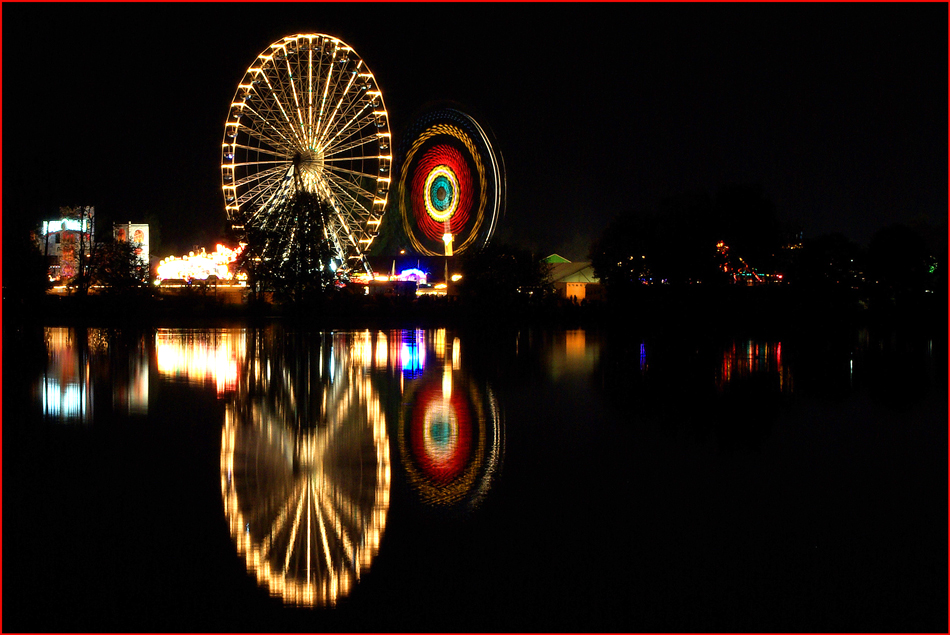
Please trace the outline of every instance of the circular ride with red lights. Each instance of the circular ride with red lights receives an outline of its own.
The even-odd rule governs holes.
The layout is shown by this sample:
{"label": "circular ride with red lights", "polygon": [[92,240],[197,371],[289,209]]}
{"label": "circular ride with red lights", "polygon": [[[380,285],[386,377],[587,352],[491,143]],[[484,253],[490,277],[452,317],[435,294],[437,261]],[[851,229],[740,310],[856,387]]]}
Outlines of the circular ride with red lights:
{"label": "circular ride with red lights", "polygon": [[414,249],[422,255],[449,255],[485,245],[491,238],[504,211],[505,199],[505,182],[503,161],[495,149],[489,133],[470,116],[454,108],[442,107],[431,111],[418,118],[410,128],[404,143],[398,189],[398,201],[404,229]]}
{"label": "circular ride with red lights", "polygon": [[401,461],[410,484],[424,503],[437,507],[472,508],[480,503],[500,471],[503,455],[503,424],[496,400],[490,389],[481,390],[462,374],[446,368],[442,374],[429,372],[407,387],[399,423],[398,440]]}

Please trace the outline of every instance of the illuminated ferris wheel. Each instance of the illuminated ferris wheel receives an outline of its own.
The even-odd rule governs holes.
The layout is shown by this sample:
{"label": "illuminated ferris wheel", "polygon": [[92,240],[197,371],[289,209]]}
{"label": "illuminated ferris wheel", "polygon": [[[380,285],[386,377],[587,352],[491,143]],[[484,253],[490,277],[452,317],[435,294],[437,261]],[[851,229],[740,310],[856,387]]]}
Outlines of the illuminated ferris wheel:
{"label": "illuminated ferris wheel", "polygon": [[472,247],[483,247],[490,240],[505,209],[505,178],[503,160],[495,148],[489,132],[472,117],[454,108],[442,107],[430,111],[418,118],[410,128],[403,145],[398,190],[398,201],[404,229],[414,249],[422,255],[454,255]]}
{"label": "illuminated ferris wheel", "polygon": [[385,209],[390,183],[391,149],[388,116],[381,92],[370,69],[351,47],[335,37],[322,34],[297,34],[273,43],[255,59],[238,85],[226,120],[222,149],[222,184],[227,214],[235,230],[246,236],[264,236],[263,258],[286,261],[296,240],[308,230],[307,219],[293,212],[294,196],[303,192],[317,197],[331,207],[323,222],[323,236],[342,271],[369,269],[364,255],[377,234]]}

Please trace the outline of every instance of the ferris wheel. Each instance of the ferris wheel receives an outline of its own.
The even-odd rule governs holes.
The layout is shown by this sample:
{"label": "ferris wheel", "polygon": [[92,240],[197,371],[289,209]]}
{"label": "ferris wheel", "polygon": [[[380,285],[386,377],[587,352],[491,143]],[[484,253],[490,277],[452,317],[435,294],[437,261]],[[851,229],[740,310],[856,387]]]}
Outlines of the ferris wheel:
{"label": "ferris wheel", "polygon": [[226,211],[233,228],[245,237],[254,234],[265,237],[261,252],[264,259],[286,260],[297,236],[310,229],[302,225],[308,221],[292,211],[296,193],[313,194],[330,206],[322,230],[337,265],[344,272],[370,268],[364,256],[377,234],[385,210],[391,177],[391,133],[382,94],[370,69],[351,47],[335,37],[322,34],[297,34],[275,41],[254,60],[237,87],[225,124],[221,169]]}

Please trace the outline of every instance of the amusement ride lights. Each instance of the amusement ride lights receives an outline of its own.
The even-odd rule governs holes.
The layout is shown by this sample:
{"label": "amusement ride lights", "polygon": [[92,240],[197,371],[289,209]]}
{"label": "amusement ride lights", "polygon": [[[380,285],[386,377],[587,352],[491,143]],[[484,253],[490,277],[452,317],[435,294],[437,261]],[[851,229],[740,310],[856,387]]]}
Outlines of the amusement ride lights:
{"label": "amusement ride lights", "polygon": [[398,444],[402,464],[410,484],[424,503],[436,507],[455,509],[472,509],[481,503],[500,473],[504,452],[504,425],[500,408],[490,387],[479,388],[476,382],[455,369],[458,358],[458,339],[450,347],[444,344],[444,352],[441,356],[437,341],[436,358],[442,365],[433,364],[421,374],[406,382],[398,427]]}
{"label": "amusement ride lights", "polygon": [[233,265],[243,249],[243,245],[233,250],[218,243],[214,252],[208,253],[203,249],[197,253],[192,252],[185,256],[180,257],[170,256],[162,260],[157,267],[156,277],[159,281],[166,280],[179,280],[206,279],[214,274],[219,280],[245,279],[247,274],[234,274]]}
{"label": "amusement ride lights", "polygon": [[222,185],[226,211],[235,230],[262,242],[263,260],[286,261],[301,233],[307,230],[289,209],[297,193],[305,192],[328,202],[333,209],[327,219],[324,237],[339,264],[336,274],[344,277],[354,270],[372,272],[364,256],[377,234],[385,210],[390,182],[391,151],[388,115],[374,75],[351,47],[335,37],[322,34],[297,34],[275,41],[253,62],[238,85],[226,120],[222,150]]}
{"label": "amusement ride lights", "polygon": [[472,117],[453,108],[439,108],[424,115],[415,122],[407,137],[408,146],[402,159],[398,188],[398,200],[404,229],[414,249],[422,255],[454,255],[474,246],[481,247],[489,241],[504,210],[505,186],[503,163],[496,152],[486,131]]}

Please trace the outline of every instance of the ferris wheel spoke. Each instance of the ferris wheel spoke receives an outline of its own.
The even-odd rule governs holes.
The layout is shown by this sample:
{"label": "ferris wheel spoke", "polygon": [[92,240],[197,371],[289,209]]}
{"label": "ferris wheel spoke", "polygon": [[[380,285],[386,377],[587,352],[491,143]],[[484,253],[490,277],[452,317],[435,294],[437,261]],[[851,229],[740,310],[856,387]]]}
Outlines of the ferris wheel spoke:
{"label": "ferris wheel spoke", "polygon": [[350,563],[358,565],[355,558],[355,548],[354,541],[336,508],[334,504],[334,495],[339,493],[333,488],[329,488],[326,483],[322,481],[320,490],[314,491],[315,499],[321,507],[322,514],[327,517],[329,527],[334,533],[335,542],[340,544],[346,558]]}
{"label": "ferris wheel spoke", "polygon": [[[266,558],[271,549],[277,541],[281,533],[283,533],[292,510],[301,496],[302,488],[298,485],[281,506],[279,513],[273,518],[266,536],[262,543],[261,557]],[[249,521],[256,524],[256,519]],[[262,514],[267,510],[264,507]]]}
{"label": "ferris wheel spoke", "polygon": [[[362,156],[344,156],[337,158],[325,158],[324,161],[326,163],[343,163],[349,161],[358,160],[362,161],[373,160],[377,160],[379,157],[379,155],[366,155]],[[360,173],[365,176],[369,177],[369,175],[365,173]]]}
{"label": "ferris wheel spoke", "polygon": [[[266,71],[261,74],[269,90],[268,97],[273,101],[280,113],[279,121],[283,124],[286,131],[292,133],[298,133],[288,112],[290,108],[290,104],[285,104],[282,99],[284,90],[275,89],[275,84],[280,85],[280,79],[279,75],[275,76],[273,82]],[[294,134],[293,143],[298,146],[303,145],[303,140],[299,138],[299,134]]]}
{"label": "ferris wheel spoke", "polygon": [[334,73],[334,65],[332,61],[327,65],[326,71],[326,75],[323,74],[323,61],[321,58],[321,71],[319,77],[324,79],[320,93],[317,121],[314,130],[315,137],[319,137],[323,128],[324,117],[327,105],[327,97],[329,90],[331,81],[335,80]]}
{"label": "ferris wheel spoke", "polygon": [[[344,142],[331,146],[326,147],[324,150],[325,161],[336,160],[347,160],[346,156],[339,159],[331,159],[334,155],[341,154],[350,150],[361,147],[374,144],[378,144],[378,140],[373,136],[368,135],[348,142]],[[368,159],[377,159],[378,155],[372,156],[358,157],[353,158]]]}
{"label": "ferris wheel spoke", "polygon": [[307,490],[304,488],[302,495],[298,496],[294,521],[291,527],[291,531],[286,550],[284,563],[282,571],[286,575],[289,569],[290,561],[295,549],[296,538],[300,525],[300,520],[304,510],[305,504],[309,497],[305,495]]}
{"label": "ferris wheel spoke", "polygon": [[262,111],[251,109],[248,113],[248,119],[252,125],[245,125],[244,129],[249,136],[269,145],[273,148],[284,151],[288,155],[293,154],[293,148],[298,147],[293,135],[289,133],[286,126],[278,127],[273,121],[278,115],[278,110]]}
{"label": "ferris wheel spoke", "polygon": [[324,134],[320,141],[321,145],[326,146],[332,145],[339,136],[345,131],[351,128],[354,122],[360,119],[360,117],[365,116],[365,120],[362,126],[354,127],[355,131],[373,122],[370,115],[372,106],[370,102],[366,102],[358,112],[348,119],[342,119],[338,122],[334,122],[334,125],[328,125],[325,129]]}
{"label": "ferris wheel spoke", "polygon": [[[262,181],[268,181],[280,176],[283,176],[289,166],[289,162],[283,162],[264,170],[251,173],[239,179],[236,179],[234,183],[235,187],[243,187]],[[244,165],[260,165],[259,164],[241,164]]]}
{"label": "ferris wheel spoke", "polygon": [[307,75],[307,129],[307,138],[312,143],[314,137],[313,120],[313,110],[314,106],[313,97],[314,88],[313,81],[313,48],[311,44],[308,48]]}
{"label": "ferris wheel spoke", "polygon": [[287,134],[271,124],[259,119],[259,113],[254,112],[255,117],[249,117],[249,125],[242,125],[241,129],[249,139],[253,139],[266,146],[258,148],[248,147],[258,151],[267,151],[284,156],[293,156],[295,146]]}
{"label": "ferris wheel spoke", "polygon": [[[354,177],[358,179],[366,179],[375,181],[376,175],[346,168],[335,164],[328,164],[324,166],[325,168],[325,173],[337,179],[345,180],[354,184],[356,184]],[[361,188],[368,198],[372,198],[375,194],[374,192]]]}
{"label": "ferris wheel spoke", "polygon": [[347,178],[335,175],[327,171],[331,184],[335,190],[348,192],[353,198],[351,199],[355,202],[362,200],[367,200],[372,201],[374,194],[362,187],[358,184]]}
{"label": "ferris wheel spoke", "polygon": [[[337,117],[341,115],[340,109],[343,102],[350,90],[357,76],[356,72],[353,72],[350,77],[343,91],[339,94],[339,98],[335,99],[336,104],[328,116],[327,123],[324,129],[329,131],[335,128]],[[334,94],[334,98],[336,98],[336,94]],[[321,138],[321,145],[323,140]]]}
{"label": "ferris wheel spoke", "polygon": [[[339,126],[338,121],[342,113],[347,112],[350,104],[343,105],[349,95],[351,99],[357,98],[351,94],[354,82],[359,76],[359,70],[362,66],[362,60],[358,60],[357,69],[349,72],[349,78],[345,81],[347,85],[343,86],[346,72],[345,68],[338,69],[334,75],[332,86],[328,83],[326,87],[325,98],[326,104],[321,123],[317,130],[316,144],[324,147],[328,135]],[[342,106],[344,110],[340,111]]]}
{"label": "ferris wheel spoke", "polygon": [[294,105],[298,124],[301,130],[305,131],[305,126],[301,110],[300,98],[297,92],[296,83],[294,79],[295,74],[291,64],[291,56],[285,56],[286,67],[288,80],[290,84],[290,91],[294,99]]}
{"label": "ferris wheel spoke", "polygon": [[[332,578],[336,576],[333,575],[334,569],[331,558],[330,549],[327,536],[325,519],[319,504],[315,504],[315,510],[320,532],[322,550],[324,557],[324,563],[328,572],[331,572],[331,585],[333,582]],[[313,487],[311,483],[311,491]]]}
{"label": "ferris wheel spoke", "polygon": [[345,522],[353,526],[362,526],[366,520],[360,510],[358,502],[341,488],[325,484],[322,489],[325,497],[337,502],[335,506],[338,510],[336,513],[341,522]]}
{"label": "ferris wheel spoke", "polygon": [[339,121],[342,125],[328,142],[330,144],[334,143],[334,139],[347,130],[351,130],[350,135],[354,134],[366,127],[375,123],[377,103],[376,102],[380,91],[374,90],[354,97],[341,113]]}
{"label": "ferris wheel spoke", "polygon": [[253,152],[258,154],[262,154],[280,158],[286,161],[288,154],[271,148],[261,147],[255,147],[243,144],[236,143],[231,146],[236,150],[243,150],[249,153]]}
{"label": "ferris wheel spoke", "polygon": [[239,198],[239,203],[247,209],[251,211],[250,217],[253,218],[263,211],[274,207],[279,201],[279,199],[285,197],[288,187],[282,180],[270,180],[257,186],[249,190]]}

